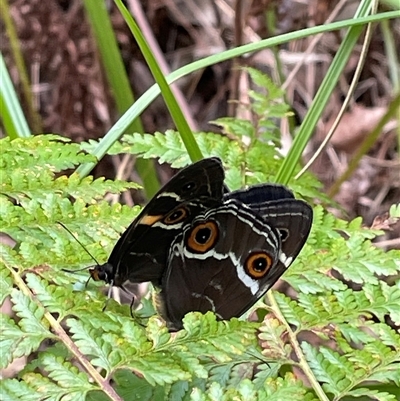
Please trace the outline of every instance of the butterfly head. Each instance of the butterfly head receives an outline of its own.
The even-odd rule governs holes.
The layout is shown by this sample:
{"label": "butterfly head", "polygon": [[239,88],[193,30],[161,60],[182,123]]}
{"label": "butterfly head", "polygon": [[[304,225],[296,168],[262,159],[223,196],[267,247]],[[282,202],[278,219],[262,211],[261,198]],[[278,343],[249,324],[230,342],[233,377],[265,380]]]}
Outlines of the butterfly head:
{"label": "butterfly head", "polygon": [[115,276],[113,265],[109,263],[105,263],[105,264],[93,266],[93,267],[89,269],[89,271],[91,278],[95,281],[104,281],[108,284],[112,284],[114,280],[114,276]]}

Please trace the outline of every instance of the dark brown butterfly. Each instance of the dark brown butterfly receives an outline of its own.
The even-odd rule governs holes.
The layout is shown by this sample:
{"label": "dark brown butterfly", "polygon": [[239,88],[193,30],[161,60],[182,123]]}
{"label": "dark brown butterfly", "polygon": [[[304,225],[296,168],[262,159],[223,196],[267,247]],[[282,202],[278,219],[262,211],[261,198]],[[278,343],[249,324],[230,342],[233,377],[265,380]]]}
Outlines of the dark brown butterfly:
{"label": "dark brown butterfly", "polygon": [[256,185],[244,190],[228,192],[223,184],[224,174],[221,161],[217,158],[208,158],[188,166],[172,178],[153,198],[125,232],[115,246],[107,263],[96,266],[90,270],[92,277],[123,288],[126,283],[137,283],[149,281],[161,289],[158,295],[160,311],[172,329],[181,329],[183,316],[190,311],[214,311],[219,319],[226,319],[242,315],[261,297],[267,292],[292,263],[302,248],[310,232],[312,221],[312,209],[307,203],[295,199],[291,191],[283,186],[267,184]]}

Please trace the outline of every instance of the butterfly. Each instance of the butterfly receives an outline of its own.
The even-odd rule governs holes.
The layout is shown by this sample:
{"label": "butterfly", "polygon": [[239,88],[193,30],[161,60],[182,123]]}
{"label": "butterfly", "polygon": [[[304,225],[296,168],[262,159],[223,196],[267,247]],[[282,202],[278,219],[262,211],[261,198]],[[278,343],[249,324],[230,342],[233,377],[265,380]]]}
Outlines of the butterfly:
{"label": "butterfly", "polygon": [[306,202],[296,199],[291,191],[282,185],[264,184],[255,185],[245,189],[229,192],[224,185],[224,172],[221,161],[215,157],[202,160],[187,167],[179,172],[154,196],[120,238],[106,263],[90,269],[91,277],[124,288],[124,283],[136,283],[150,281],[159,289],[157,296],[159,311],[172,330],[181,329],[183,316],[190,311],[213,311],[219,319],[228,319],[242,315],[264,295],[289,267],[304,245],[312,225],[312,209]]}

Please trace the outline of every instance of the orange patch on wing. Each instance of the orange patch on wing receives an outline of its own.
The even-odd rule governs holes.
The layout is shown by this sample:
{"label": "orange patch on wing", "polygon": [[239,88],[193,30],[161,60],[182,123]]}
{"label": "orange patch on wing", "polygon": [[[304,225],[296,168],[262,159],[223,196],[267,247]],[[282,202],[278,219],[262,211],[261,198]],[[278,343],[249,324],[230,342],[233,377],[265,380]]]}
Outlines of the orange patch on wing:
{"label": "orange patch on wing", "polygon": [[164,218],[164,215],[145,215],[139,220],[138,224],[146,225],[151,226],[157,222]]}

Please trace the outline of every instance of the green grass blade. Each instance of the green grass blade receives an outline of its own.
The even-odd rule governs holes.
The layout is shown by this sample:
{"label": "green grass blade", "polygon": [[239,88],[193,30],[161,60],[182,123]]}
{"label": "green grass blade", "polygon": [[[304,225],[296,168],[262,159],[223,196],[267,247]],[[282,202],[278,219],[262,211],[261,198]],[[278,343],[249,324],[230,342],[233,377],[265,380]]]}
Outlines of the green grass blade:
{"label": "green grass blade", "polygon": [[177,129],[180,134],[184,144],[192,161],[196,161],[202,159],[202,154],[195,139],[187,121],[186,120],[172,91],[165,78],[153,54],[136,22],[124,5],[121,0],[114,0],[134,36],[152,74],[161,89],[162,95]]}
{"label": "green grass blade", "polygon": [[[84,0],[85,10],[92,29],[104,68],[105,73],[113,94],[119,114],[122,115],[134,102],[134,97],[118,46],[106,6],[104,1],[90,0]],[[140,177],[141,177],[144,189],[148,198],[150,198],[158,191],[159,184],[152,160],[136,159],[136,168]],[[132,120],[124,131],[129,133],[136,132],[143,133],[144,131],[139,116]]]}
{"label": "green grass blade", "polygon": [[[100,53],[106,76],[109,83],[112,89],[118,111],[122,114],[131,106],[134,101],[134,97],[131,89],[129,80],[121,57],[116,39],[106,6],[106,1],[84,0],[83,4],[95,38],[97,47]],[[142,132],[142,127],[139,119],[135,119],[133,122],[138,130],[138,132]]]}
{"label": "green grass blade", "polygon": [[0,52],[0,75],[1,79],[0,92],[0,116],[3,122],[7,135],[12,139],[20,137],[27,137],[31,135],[30,129],[26,120],[10,77],[7,70],[2,54]]}
{"label": "green grass blade", "polygon": [[[322,113],[344,69],[358,39],[363,30],[364,26],[352,26],[348,31],[328,70],[324,79],[319,88],[295,138],[286,158],[281,166],[276,178],[277,181],[286,185],[292,176],[294,171]],[[361,3],[355,18],[366,16],[370,9],[371,1],[368,0]]]}
{"label": "green grass blade", "polygon": [[381,21],[381,28],[384,39],[385,52],[386,54],[388,65],[390,79],[393,85],[393,92],[396,93],[400,90],[400,65],[399,60],[396,49],[396,44],[394,40],[394,33],[390,26],[388,21]]}

